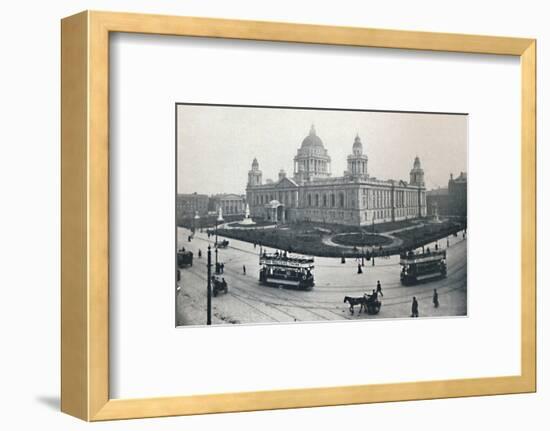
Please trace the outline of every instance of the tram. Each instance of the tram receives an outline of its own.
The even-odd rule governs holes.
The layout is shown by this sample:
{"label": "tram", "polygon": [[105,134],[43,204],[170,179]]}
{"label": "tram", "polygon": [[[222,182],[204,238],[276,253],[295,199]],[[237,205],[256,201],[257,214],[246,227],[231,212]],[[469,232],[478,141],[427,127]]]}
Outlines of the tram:
{"label": "tram", "polygon": [[311,290],[314,285],[314,278],[313,274],[314,264],[314,258],[309,256],[276,252],[277,253],[267,253],[265,252],[260,255],[260,265],[259,280],[261,284],[272,286],[298,289],[305,290]]}
{"label": "tram", "polygon": [[411,285],[438,278],[443,278],[447,276],[446,253],[445,249],[440,251],[429,251],[424,253],[418,254],[411,251],[400,256],[400,264],[402,267],[400,279],[403,285]]}

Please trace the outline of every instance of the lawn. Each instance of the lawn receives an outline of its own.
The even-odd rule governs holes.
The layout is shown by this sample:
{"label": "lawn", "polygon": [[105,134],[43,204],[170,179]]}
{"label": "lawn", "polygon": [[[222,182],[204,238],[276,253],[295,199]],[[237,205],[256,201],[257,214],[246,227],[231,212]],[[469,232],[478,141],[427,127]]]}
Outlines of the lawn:
{"label": "lawn", "polygon": [[367,233],[344,233],[332,237],[333,242],[341,245],[361,247],[368,246],[384,246],[392,243],[392,239],[379,235]]}
{"label": "lawn", "polygon": [[[330,246],[322,242],[323,236],[332,237],[332,242],[337,242],[339,238],[345,238],[340,244],[351,246],[361,247],[361,243],[353,243],[360,240],[361,228],[350,226],[302,222],[293,224],[281,225],[272,229],[218,229],[219,235],[282,250],[309,255],[331,257],[357,257],[359,250],[351,250],[346,247]],[[455,233],[462,229],[461,225],[451,222],[437,224],[430,224],[397,233],[394,236],[403,240],[402,247],[384,247],[392,241],[379,235],[372,235],[363,230],[364,238],[372,241],[372,245],[381,247],[374,255],[380,255],[398,254],[402,251],[412,248],[416,248]],[[397,222],[384,226],[388,230],[398,229]],[[407,222],[399,227],[414,226],[411,222]]]}

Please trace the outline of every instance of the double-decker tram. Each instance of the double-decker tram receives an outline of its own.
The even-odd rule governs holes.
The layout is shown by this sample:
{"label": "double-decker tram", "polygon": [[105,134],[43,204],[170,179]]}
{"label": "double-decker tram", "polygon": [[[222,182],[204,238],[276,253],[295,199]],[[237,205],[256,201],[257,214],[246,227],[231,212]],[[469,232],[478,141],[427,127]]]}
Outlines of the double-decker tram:
{"label": "double-decker tram", "polygon": [[260,265],[259,280],[261,284],[272,286],[291,288],[306,290],[311,290],[314,285],[314,278],[313,274],[314,264],[314,258],[309,256],[276,252],[272,253],[263,252],[260,256]]}
{"label": "double-decker tram", "polygon": [[446,277],[447,273],[446,258],[446,250],[439,251],[429,251],[419,254],[410,251],[401,255],[400,260],[400,264],[402,267],[400,279],[403,285],[410,285],[433,279]]}

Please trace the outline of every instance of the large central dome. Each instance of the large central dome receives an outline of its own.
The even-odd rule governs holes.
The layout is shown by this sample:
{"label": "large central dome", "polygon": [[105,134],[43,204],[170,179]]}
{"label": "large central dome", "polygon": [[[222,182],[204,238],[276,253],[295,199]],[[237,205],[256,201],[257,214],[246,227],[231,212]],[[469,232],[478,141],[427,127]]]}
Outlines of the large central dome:
{"label": "large central dome", "polygon": [[301,149],[313,148],[317,147],[318,148],[324,148],[323,142],[322,141],[316,134],[315,128],[312,124],[308,137],[307,135],[302,142]]}

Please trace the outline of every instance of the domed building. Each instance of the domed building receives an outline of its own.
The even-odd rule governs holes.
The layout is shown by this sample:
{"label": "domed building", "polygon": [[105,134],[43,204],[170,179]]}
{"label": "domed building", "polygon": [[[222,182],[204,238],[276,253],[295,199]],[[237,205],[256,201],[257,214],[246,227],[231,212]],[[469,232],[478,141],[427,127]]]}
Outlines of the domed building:
{"label": "domed building", "polygon": [[284,169],[280,170],[277,182],[263,182],[258,160],[255,157],[248,175],[246,194],[252,218],[265,219],[280,223],[299,221],[309,221],[353,225],[359,226],[422,217],[426,217],[426,192],[424,184],[424,171],[417,156],[414,160],[409,183],[402,180],[381,180],[368,175],[368,157],[364,152],[363,144],[359,135],[355,136],[351,153],[347,159],[347,169],[341,177],[331,177],[331,159],[323,142],[312,125],[308,135],[304,138],[294,158],[294,178],[288,178]]}
{"label": "domed building", "polygon": [[330,176],[330,165],[331,159],[326,150],[321,139],[317,136],[314,125],[312,125],[308,136],[303,139],[301,147],[298,149],[297,154],[294,158],[294,177],[297,182],[308,181],[317,178],[325,178]]}

